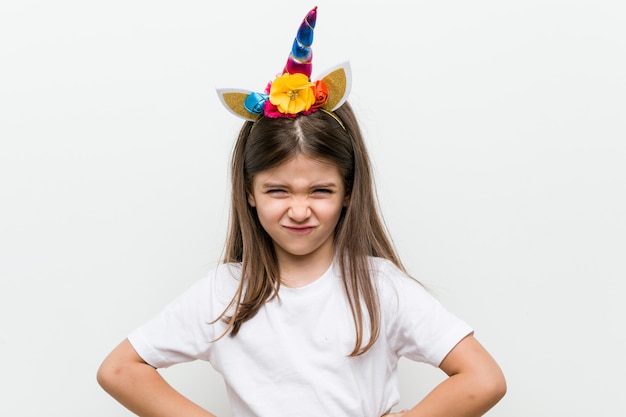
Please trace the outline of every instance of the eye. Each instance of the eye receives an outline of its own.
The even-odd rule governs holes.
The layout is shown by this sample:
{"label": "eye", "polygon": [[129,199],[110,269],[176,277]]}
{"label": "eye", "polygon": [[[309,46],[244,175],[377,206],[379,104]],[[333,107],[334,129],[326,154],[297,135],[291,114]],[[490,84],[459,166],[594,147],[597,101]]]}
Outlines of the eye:
{"label": "eye", "polygon": [[279,196],[286,195],[286,190],[282,189],[270,189],[266,190],[266,193],[273,196]]}
{"label": "eye", "polygon": [[333,190],[326,188],[319,188],[313,190],[313,194],[318,195],[329,195],[333,193]]}

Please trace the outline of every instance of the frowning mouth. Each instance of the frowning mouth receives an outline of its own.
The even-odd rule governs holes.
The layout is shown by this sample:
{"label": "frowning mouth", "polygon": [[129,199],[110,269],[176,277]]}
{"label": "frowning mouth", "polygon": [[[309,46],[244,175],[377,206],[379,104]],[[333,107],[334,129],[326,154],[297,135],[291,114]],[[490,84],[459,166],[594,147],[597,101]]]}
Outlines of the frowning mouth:
{"label": "frowning mouth", "polygon": [[300,234],[305,234],[314,229],[314,226],[283,226],[285,229],[293,233]]}

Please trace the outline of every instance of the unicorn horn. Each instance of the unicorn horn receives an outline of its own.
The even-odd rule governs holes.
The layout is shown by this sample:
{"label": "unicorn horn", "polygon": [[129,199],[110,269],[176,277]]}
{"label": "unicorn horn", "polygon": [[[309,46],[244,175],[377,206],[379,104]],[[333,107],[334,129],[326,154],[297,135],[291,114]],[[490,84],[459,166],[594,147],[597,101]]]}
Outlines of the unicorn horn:
{"label": "unicorn horn", "polygon": [[310,78],[312,70],[312,51],[311,47],[313,40],[314,28],[316,23],[317,11],[317,5],[305,16],[299,28],[293,43],[291,52],[289,56],[283,72],[292,74],[297,73],[304,74]]}

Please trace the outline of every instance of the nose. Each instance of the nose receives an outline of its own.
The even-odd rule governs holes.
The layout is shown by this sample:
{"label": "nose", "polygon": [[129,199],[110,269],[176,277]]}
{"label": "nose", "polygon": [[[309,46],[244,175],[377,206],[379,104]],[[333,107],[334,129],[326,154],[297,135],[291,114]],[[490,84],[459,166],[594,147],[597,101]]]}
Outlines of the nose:
{"label": "nose", "polygon": [[292,200],[292,201],[288,211],[288,216],[294,221],[299,222],[303,222],[311,216],[311,212],[309,204],[308,199],[304,198],[296,198]]}

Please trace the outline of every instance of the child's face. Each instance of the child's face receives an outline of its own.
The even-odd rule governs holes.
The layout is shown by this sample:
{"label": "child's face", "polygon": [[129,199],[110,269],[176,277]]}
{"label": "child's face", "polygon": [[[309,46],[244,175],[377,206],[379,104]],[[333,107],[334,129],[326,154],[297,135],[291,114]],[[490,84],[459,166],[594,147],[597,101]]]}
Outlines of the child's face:
{"label": "child's face", "polygon": [[259,173],[254,176],[251,193],[248,197],[248,201],[256,210],[260,223],[273,240],[280,265],[282,261],[307,258],[330,260],[334,254],[333,243],[333,235],[343,207],[348,203],[343,180],[338,169],[335,165],[306,157],[300,155],[276,167]]}

